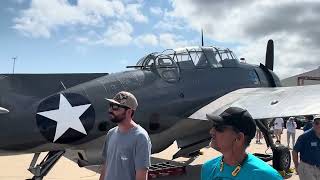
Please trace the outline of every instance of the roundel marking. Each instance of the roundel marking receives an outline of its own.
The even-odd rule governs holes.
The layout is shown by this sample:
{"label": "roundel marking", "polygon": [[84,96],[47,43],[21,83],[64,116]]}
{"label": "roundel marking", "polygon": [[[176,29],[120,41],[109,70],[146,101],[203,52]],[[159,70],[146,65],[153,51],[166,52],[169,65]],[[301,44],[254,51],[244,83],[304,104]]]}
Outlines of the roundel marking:
{"label": "roundel marking", "polygon": [[79,94],[71,93],[66,93],[62,94],[57,94],[49,97],[43,100],[39,105],[37,109],[36,117],[36,121],[41,133],[47,140],[51,142],[65,144],[72,143],[81,139],[88,135],[88,134],[93,127],[95,119],[95,114],[94,109],[89,100],[83,96]]}

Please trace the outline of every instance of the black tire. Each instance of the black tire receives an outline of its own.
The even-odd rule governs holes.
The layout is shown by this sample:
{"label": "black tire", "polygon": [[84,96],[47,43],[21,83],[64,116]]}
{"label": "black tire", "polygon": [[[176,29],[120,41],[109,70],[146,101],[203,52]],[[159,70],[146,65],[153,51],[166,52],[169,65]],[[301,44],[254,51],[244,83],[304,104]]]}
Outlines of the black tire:
{"label": "black tire", "polygon": [[291,163],[291,157],[290,153],[289,148],[286,147],[282,145],[278,146],[273,149],[273,166],[276,170],[281,171],[285,170],[283,171],[287,172],[289,170]]}

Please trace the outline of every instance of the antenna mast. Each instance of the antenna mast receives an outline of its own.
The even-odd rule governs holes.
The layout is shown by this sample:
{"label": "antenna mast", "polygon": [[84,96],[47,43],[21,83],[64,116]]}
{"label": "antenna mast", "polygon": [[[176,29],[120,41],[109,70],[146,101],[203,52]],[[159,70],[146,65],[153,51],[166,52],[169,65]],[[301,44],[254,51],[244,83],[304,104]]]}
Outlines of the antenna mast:
{"label": "antenna mast", "polygon": [[203,29],[201,29],[201,40],[202,44],[200,45],[204,46],[203,31]]}
{"label": "antenna mast", "polygon": [[17,58],[18,57],[14,57],[12,58],[13,60],[13,67],[12,74],[14,74],[15,66],[15,62]]}

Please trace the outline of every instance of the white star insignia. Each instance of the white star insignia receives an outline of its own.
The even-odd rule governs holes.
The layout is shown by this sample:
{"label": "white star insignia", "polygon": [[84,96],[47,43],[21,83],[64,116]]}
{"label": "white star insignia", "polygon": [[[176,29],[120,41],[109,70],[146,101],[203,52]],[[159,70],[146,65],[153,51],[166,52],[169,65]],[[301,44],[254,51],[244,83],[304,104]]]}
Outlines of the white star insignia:
{"label": "white star insignia", "polygon": [[70,128],[71,128],[77,131],[86,135],[87,135],[87,133],[84,127],[79,118],[91,105],[92,104],[89,104],[77,106],[72,107],[68,100],[63,96],[65,95],[60,94],[60,97],[59,108],[55,110],[46,111],[38,113],[37,114],[48,118],[57,122],[56,130],[54,139],[53,143],[54,142],[59,138]]}

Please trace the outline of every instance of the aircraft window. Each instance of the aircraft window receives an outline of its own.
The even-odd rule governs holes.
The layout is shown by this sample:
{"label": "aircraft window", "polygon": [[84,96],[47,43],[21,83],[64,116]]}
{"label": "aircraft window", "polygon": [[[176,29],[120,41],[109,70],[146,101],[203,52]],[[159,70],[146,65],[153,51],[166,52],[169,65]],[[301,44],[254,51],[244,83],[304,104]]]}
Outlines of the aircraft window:
{"label": "aircraft window", "polygon": [[173,66],[173,63],[171,59],[163,58],[159,58],[158,61],[158,65],[161,66]]}
{"label": "aircraft window", "polygon": [[230,54],[228,53],[221,53],[221,56],[222,60],[229,59],[233,59],[231,58],[230,58]]}
{"label": "aircraft window", "polygon": [[220,51],[220,53],[222,60],[226,60],[233,59],[237,60],[236,56],[231,52],[233,51],[231,51],[227,49],[227,50]]}
{"label": "aircraft window", "polygon": [[219,54],[217,53],[216,52],[214,56],[215,58],[219,63],[221,60],[221,58]]}
{"label": "aircraft window", "polygon": [[154,62],[153,58],[152,60],[151,58],[146,65],[146,67],[150,67]]}
{"label": "aircraft window", "polygon": [[208,49],[204,49],[203,52],[204,52],[211,67],[222,67],[222,66],[219,62],[221,61],[220,57],[218,53],[214,52],[212,48]]}
{"label": "aircraft window", "polygon": [[152,54],[149,54],[145,56],[140,59],[139,60],[136,64],[137,67],[134,68],[150,69],[152,64],[153,64],[155,60],[154,61],[155,57],[155,53],[150,53]]}
{"label": "aircraft window", "polygon": [[188,53],[189,52],[181,52],[183,53],[176,54],[174,59],[177,61],[181,69],[194,69],[195,66],[193,62]]}
{"label": "aircraft window", "polygon": [[191,52],[193,51],[189,52],[192,59],[196,67],[207,67],[207,63],[208,65],[206,55],[201,51],[202,52],[196,51]]}

